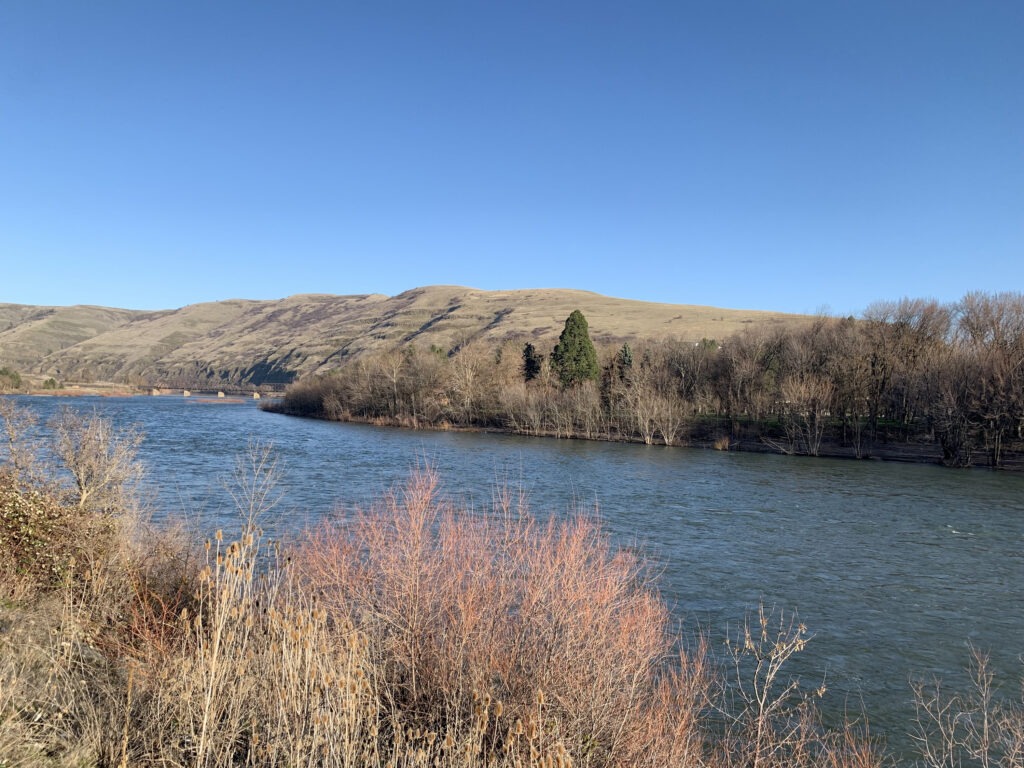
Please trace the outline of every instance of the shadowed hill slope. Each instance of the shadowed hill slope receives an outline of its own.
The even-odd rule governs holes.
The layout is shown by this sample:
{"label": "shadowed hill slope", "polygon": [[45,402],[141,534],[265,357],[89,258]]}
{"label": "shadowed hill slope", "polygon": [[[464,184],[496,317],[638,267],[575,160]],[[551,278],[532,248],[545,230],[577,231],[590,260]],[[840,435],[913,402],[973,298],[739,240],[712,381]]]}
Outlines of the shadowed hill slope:
{"label": "shadowed hill slope", "polygon": [[231,300],[185,306],[176,310],[145,312],[95,307],[34,307],[0,304],[0,365],[9,365],[26,373],[76,381],[95,380],[173,386],[232,385],[285,383],[306,374],[335,367],[368,352],[410,345],[454,350],[472,340],[531,340],[543,349],[554,344],[570,311],[580,309],[587,317],[593,339],[599,343],[645,338],[722,339],[751,324],[767,325],[802,321],[804,316],[768,312],[653,303],[612,298],[584,291],[556,289],[485,291],[455,286],[428,286],[394,296],[306,294],[271,301]]}

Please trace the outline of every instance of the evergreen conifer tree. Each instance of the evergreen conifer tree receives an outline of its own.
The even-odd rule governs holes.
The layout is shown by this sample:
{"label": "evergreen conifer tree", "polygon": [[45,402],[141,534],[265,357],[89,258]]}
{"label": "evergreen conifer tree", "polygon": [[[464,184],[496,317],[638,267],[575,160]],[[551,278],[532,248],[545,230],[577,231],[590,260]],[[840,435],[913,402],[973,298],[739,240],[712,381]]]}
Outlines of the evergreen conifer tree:
{"label": "evergreen conifer tree", "polygon": [[538,352],[532,343],[528,342],[524,345],[523,354],[523,365],[522,370],[525,381],[530,381],[538,377],[541,372],[544,359],[543,354]]}
{"label": "evergreen conifer tree", "polygon": [[633,364],[633,357],[631,349],[627,341],[623,345],[615,359],[615,366],[620,380],[625,380],[631,371]]}
{"label": "evergreen conifer tree", "polygon": [[590,338],[588,324],[580,310],[574,310],[567,319],[563,330],[551,356],[551,366],[564,387],[574,386],[588,380],[598,379],[599,371],[596,351]]}

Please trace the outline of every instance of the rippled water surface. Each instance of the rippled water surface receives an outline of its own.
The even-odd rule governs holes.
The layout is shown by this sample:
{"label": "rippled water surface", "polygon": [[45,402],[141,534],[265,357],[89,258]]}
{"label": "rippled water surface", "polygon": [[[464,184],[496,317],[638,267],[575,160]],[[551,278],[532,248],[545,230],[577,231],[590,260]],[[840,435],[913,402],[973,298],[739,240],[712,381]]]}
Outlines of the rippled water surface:
{"label": "rippled water surface", "polygon": [[424,461],[437,468],[447,493],[479,508],[488,505],[497,482],[524,489],[538,514],[561,514],[575,506],[595,507],[621,544],[642,546],[658,563],[664,593],[687,628],[706,628],[715,644],[759,603],[797,611],[815,636],[793,671],[814,684],[826,680],[826,711],[836,718],[846,709],[868,711],[873,729],[901,744],[913,713],[908,682],[912,675],[935,675],[960,686],[970,643],[991,652],[996,672],[1010,690],[1020,678],[1024,631],[1024,477],[986,471],[956,471],[930,466],[814,459],[467,433],[416,432],[304,420],[260,412],[253,404],[210,404],[182,398],[42,398],[22,401],[46,416],[63,406],[96,411],[123,425],[138,423],[147,435],[142,450],[158,515],[184,515],[203,532],[232,524],[231,500],[223,484],[251,438],[272,441],[280,459],[282,501],[268,525],[282,535],[336,508],[365,505]]}

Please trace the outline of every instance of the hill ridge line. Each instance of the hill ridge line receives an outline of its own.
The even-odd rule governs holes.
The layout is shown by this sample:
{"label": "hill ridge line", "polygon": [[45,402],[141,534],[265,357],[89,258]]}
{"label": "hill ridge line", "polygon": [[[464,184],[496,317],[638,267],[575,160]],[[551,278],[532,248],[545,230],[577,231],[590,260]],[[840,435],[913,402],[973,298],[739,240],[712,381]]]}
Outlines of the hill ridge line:
{"label": "hill ridge line", "polygon": [[572,288],[533,288],[490,291],[463,286],[435,285],[413,288],[396,295],[304,293],[277,299],[229,299],[189,304],[176,309],[142,310],[83,304],[64,306],[0,304],[0,363],[30,376],[73,381],[101,380],[136,385],[193,386],[282,384],[372,353],[412,345],[451,351],[476,342],[497,344],[515,342],[553,345],[570,311],[580,309],[587,318],[595,343],[608,343],[670,337],[686,341],[712,337],[721,340],[746,327],[806,321],[808,316],[757,310],[741,310],[616,298]]}

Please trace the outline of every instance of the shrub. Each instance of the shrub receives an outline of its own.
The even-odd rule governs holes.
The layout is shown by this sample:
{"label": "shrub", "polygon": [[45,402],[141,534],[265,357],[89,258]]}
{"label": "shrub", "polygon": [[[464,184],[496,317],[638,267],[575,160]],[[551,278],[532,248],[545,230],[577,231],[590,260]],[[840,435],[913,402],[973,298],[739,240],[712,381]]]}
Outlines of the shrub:
{"label": "shrub", "polygon": [[41,587],[51,588],[64,582],[71,574],[77,561],[81,562],[85,553],[84,546],[97,546],[97,537],[108,537],[110,533],[76,508],[63,503],[58,493],[52,488],[33,486],[20,488],[14,485],[8,477],[0,479],[0,557],[8,574],[28,580]]}
{"label": "shrub", "polygon": [[[578,765],[657,765],[690,737],[706,684],[705,669],[693,664],[669,674],[674,638],[667,609],[653,585],[643,562],[635,554],[614,548],[594,518],[583,515],[542,523],[508,494],[501,495],[492,515],[472,515],[443,502],[433,472],[423,470],[372,510],[320,525],[296,552],[297,565],[307,584],[317,589],[329,610],[353,623],[368,639],[387,699],[417,728],[441,732],[472,722],[481,710],[500,713],[490,721],[485,746],[496,753],[512,748],[523,727],[529,734],[544,725]],[[671,710],[660,706],[667,697],[675,702]]]}
{"label": "shrub", "polygon": [[116,428],[110,421],[95,414],[84,415],[70,408],[64,408],[49,424],[54,434],[54,449],[75,484],[70,492],[79,508],[106,516],[125,516],[135,511],[135,489],[142,476],[142,466],[136,460],[137,450],[143,438],[142,432],[134,427]]}
{"label": "shrub", "polygon": [[66,408],[50,425],[54,432],[52,449],[61,462],[54,466],[40,458],[47,453],[34,437],[35,415],[27,410],[3,402],[0,411],[8,438],[8,462],[0,468],[0,560],[7,574],[44,591],[54,588],[72,578],[91,580],[93,589],[99,589],[99,579],[109,577],[124,557],[128,531],[137,523],[133,491],[142,471],[134,456],[142,436],[136,431],[117,429],[107,420],[95,415],[83,416]]}
{"label": "shrub", "polygon": [[1024,765],[1024,686],[1013,696],[1002,693],[990,667],[988,655],[972,646],[970,667],[971,687],[967,692],[949,692],[939,680],[916,679],[912,683],[917,714],[912,734],[919,747],[926,768],[942,768],[946,766],[973,765],[1014,768]]}

